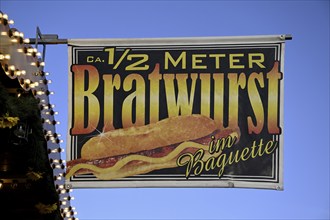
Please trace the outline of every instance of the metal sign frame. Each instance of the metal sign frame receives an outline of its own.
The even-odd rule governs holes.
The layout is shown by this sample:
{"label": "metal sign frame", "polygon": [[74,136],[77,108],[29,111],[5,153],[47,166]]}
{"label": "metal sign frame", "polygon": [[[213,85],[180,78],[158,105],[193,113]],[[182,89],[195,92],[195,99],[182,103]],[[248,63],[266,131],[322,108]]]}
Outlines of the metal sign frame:
{"label": "metal sign frame", "polygon": [[[284,41],[292,39],[291,35],[275,35],[273,36],[221,37],[191,38],[144,39],[68,39],[69,67],[69,88],[71,88],[74,84],[71,74],[73,74],[72,65],[80,65],[81,60],[85,59],[84,65],[93,65],[98,62],[109,62],[107,73],[114,74],[120,72],[120,65],[124,62],[130,52],[139,54],[139,51],[146,51],[150,50],[159,51],[201,51],[205,50],[226,51],[238,51],[242,50],[255,51],[273,51],[273,62],[278,64],[278,76],[284,73]],[[273,135],[272,140],[268,140],[270,142],[277,142],[278,146],[274,151],[270,160],[273,164],[270,176],[256,176],[250,173],[245,175],[238,175],[233,172],[226,172],[220,177],[213,175],[204,174],[187,178],[183,174],[178,178],[168,178],[162,174],[158,179],[149,178],[147,174],[138,175],[133,177],[111,180],[100,180],[92,174],[87,174],[68,177],[66,180],[67,185],[71,187],[81,188],[116,187],[226,187],[259,188],[283,190],[283,103],[284,93],[283,78],[278,80],[279,84],[278,97],[278,108],[279,116],[278,120],[280,133]],[[72,89],[69,89],[69,127],[67,139],[67,160],[70,161],[80,158],[80,152],[76,147],[82,139],[76,138],[77,136],[71,134],[70,131],[74,126],[72,117],[74,93]],[[114,54],[115,58],[111,57],[97,61],[93,58],[88,58],[85,51],[95,52],[95,54],[106,53],[105,48],[115,48],[118,53]],[[270,73],[272,66],[267,66],[267,70],[264,74]],[[173,66],[177,60],[179,56],[172,58]],[[236,75],[241,74],[236,70]],[[94,129],[100,131],[100,127]],[[231,72],[230,68],[225,71]],[[251,72],[245,76],[249,77]],[[98,69],[100,72],[105,70]],[[202,74],[201,70],[197,73]]]}

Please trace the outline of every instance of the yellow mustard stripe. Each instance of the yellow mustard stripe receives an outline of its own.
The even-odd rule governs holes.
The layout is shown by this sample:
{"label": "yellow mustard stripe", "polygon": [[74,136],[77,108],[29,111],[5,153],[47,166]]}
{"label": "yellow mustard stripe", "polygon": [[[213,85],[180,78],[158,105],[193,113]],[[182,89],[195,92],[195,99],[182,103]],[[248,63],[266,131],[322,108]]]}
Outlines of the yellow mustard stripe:
{"label": "yellow mustard stripe", "polygon": [[[165,163],[160,164],[154,163],[153,164],[147,163],[143,163],[142,165],[134,166],[135,167],[130,166],[126,166],[121,169],[120,170],[108,173],[109,172],[94,173],[94,174],[98,179],[105,180],[110,180],[118,178],[123,178],[129,176],[137,175],[146,173],[150,172],[154,170],[157,170],[165,168],[172,168],[177,166],[176,160],[174,157],[172,160],[168,161]],[[222,153],[220,152],[216,152],[218,153],[210,154],[207,150],[204,155],[203,160],[207,161],[210,157],[217,157]]]}
{"label": "yellow mustard stripe", "polygon": [[149,163],[164,163],[171,160],[177,156],[180,152],[187,148],[200,148],[206,150],[208,150],[208,146],[188,141],[189,142],[184,142],[179,145],[172,152],[165,156],[160,158],[154,158],[141,155],[130,155],[119,161],[113,166],[108,168],[101,168],[94,165],[88,164],[78,164],[72,167],[71,171],[66,175],[66,179],[72,176],[76,172],[81,169],[86,169],[90,170],[94,173],[102,173],[113,172],[117,171],[124,166],[130,162],[135,160],[142,161]]}
{"label": "yellow mustard stripe", "polygon": [[158,164],[152,163],[154,164],[145,163],[135,166],[126,166],[117,171],[111,172],[97,173],[93,174],[99,179],[105,180],[109,180],[113,179],[120,178],[137,175],[152,172],[150,171],[166,168],[172,168],[177,166],[175,158],[165,163]]}

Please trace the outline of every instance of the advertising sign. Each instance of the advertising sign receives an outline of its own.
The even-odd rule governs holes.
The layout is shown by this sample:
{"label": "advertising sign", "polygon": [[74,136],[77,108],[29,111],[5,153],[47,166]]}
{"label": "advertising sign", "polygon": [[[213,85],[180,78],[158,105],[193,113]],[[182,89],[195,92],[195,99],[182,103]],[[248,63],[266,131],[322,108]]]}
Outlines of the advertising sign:
{"label": "advertising sign", "polygon": [[70,187],[235,187],[283,189],[283,97],[284,35],[271,36],[147,39],[77,39],[69,40],[69,131],[67,145],[67,162],[66,183]]}

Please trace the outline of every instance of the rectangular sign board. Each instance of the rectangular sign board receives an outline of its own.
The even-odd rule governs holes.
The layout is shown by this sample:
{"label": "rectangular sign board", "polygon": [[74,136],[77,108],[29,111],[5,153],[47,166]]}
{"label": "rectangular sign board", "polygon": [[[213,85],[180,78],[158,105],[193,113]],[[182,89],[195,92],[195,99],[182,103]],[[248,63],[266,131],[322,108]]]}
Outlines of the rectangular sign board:
{"label": "rectangular sign board", "polygon": [[262,188],[282,190],[283,186],[283,95],[284,35],[274,36],[225,37],[195,38],[135,39],[69,39],[69,127],[67,145],[67,165],[66,180],[67,186],[78,188],[101,187],[229,187]]}

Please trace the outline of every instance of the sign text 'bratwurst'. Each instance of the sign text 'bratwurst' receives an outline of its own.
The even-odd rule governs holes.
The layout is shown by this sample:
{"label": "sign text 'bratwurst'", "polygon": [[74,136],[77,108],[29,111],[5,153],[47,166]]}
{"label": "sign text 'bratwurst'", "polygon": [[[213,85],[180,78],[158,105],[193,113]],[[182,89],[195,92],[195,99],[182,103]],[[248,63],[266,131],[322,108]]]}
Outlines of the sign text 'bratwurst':
{"label": "sign text 'bratwurst'", "polygon": [[69,44],[69,125],[66,182],[78,187],[123,187],[206,186],[228,186],[229,180],[239,187],[282,188],[283,116],[283,39],[276,36],[269,37],[237,38],[233,41],[227,38],[157,39],[109,40],[71,40]]}
{"label": "sign text 'bratwurst'", "polygon": [[[97,68],[92,65],[72,65],[71,70],[73,74],[75,99],[74,126],[71,134],[81,134],[94,132],[99,123],[101,111],[104,115],[105,131],[114,129],[113,120],[113,109],[114,103],[119,104],[114,96],[116,90],[123,90],[131,93],[122,101],[122,124],[124,128],[134,125],[144,125],[146,121],[150,123],[159,121],[159,108],[167,108],[168,117],[192,114],[194,102],[199,103],[200,114],[211,117],[210,113],[211,103],[213,101],[214,120],[224,128],[224,110],[225,90],[224,81],[228,81],[227,91],[228,97],[228,127],[238,127],[238,111],[240,90],[246,90],[254,113],[246,118],[248,125],[248,132],[258,134],[262,131],[265,123],[270,134],[279,134],[278,102],[274,102],[278,97],[279,82],[282,78],[282,74],[278,70],[278,62],[274,62],[272,70],[264,74],[264,54],[260,53],[236,54],[192,54],[190,61],[192,65],[189,71],[196,71],[207,68],[207,64],[203,64],[203,58],[213,58],[215,69],[221,71],[221,64],[225,62],[230,69],[251,69],[257,66],[261,71],[249,73],[239,72],[225,73],[166,73],[171,68],[178,67],[183,70],[187,67],[187,57],[186,52],[182,52],[178,58],[173,58],[170,52],[164,52],[164,67],[160,73],[159,63],[156,64],[152,72],[148,74],[147,82],[139,73],[134,73],[124,76],[110,69],[113,73],[102,73],[102,78]],[[127,59],[132,61],[132,57],[143,58],[125,67],[126,70],[139,71],[144,69],[149,70],[151,65],[147,64],[148,58],[147,54],[138,54],[138,56],[128,54]],[[259,94],[258,86],[268,94],[268,108],[265,107]],[[104,97],[97,97],[93,94],[101,85],[100,81],[103,81]],[[165,92],[166,106],[159,106],[159,92]],[[88,55],[86,62],[104,62],[100,57],[95,59]],[[248,64],[244,65],[240,58],[247,58]],[[150,109],[146,109],[146,99],[149,99]],[[146,84],[150,85],[150,92],[146,93]],[[165,91],[160,91],[160,84],[164,84]],[[103,98],[103,109],[101,108],[99,98]],[[187,87],[187,81],[191,81],[191,88]],[[199,90],[195,90],[197,83],[201,85]],[[150,118],[145,119],[147,110]],[[135,121],[132,111],[135,107]],[[195,99],[197,92],[200,99]],[[209,99],[213,93],[214,100]],[[264,88],[267,83],[269,88]],[[210,90],[213,83],[213,91]],[[88,112],[81,111],[83,108]],[[86,109],[86,98],[88,103]],[[86,115],[88,120],[86,125]]]}

